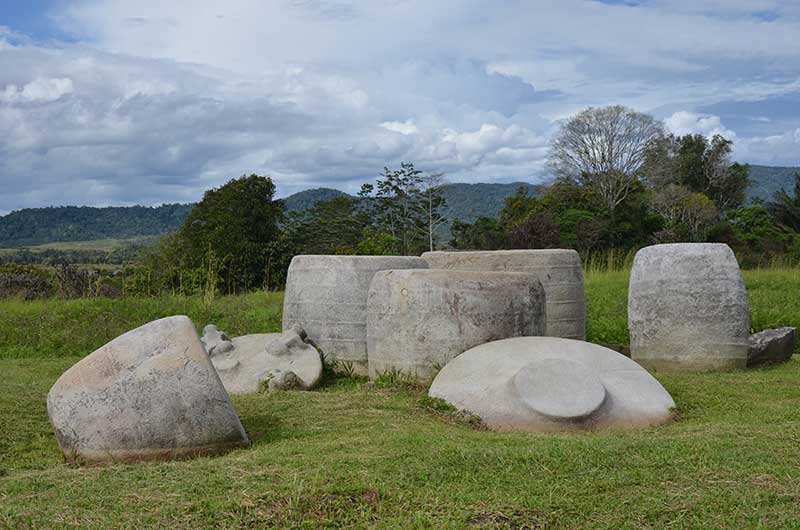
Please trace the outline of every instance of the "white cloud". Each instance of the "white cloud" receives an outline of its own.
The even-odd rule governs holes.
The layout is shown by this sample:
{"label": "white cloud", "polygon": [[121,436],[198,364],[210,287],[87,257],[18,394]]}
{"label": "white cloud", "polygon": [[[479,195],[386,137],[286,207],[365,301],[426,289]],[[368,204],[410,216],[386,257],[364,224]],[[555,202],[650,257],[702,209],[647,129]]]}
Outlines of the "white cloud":
{"label": "white cloud", "polygon": [[728,129],[722,124],[721,120],[718,116],[710,115],[701,115],[693,112],[685,111],[680,111],[673,114],[665,120],[666,127],[674,134],[678,136],[693,134],[701,134],[708,137],[712,137],[718,135],[735,142],[737,138],[736,133]]}
{"label": "white cloud", "polygon": [[319,184],[353,190],[388,166],[406,159],[429,171],[446,171],[451,180],[534,180],[546,177],[547,142],[559,121],[589,105],[625,104],[663,118],[676,133],[721,134],[736,141],[736,155],[753,162],[790,161],[797,151],[795,117],[760,111],[750,120],[752,131],[723,113],[699,111],[714,104],[800,97],[800,10],[795,2],[772,0],[716,0],[701,3],[684,0],[648,0],[633,6],[578,0],[532,3],[526,0],[504,2],[323,0],[304,1],[212,0],[61,0],[49,15],[76,43],[38,43],[0,26],[0,177],[4,186],[0,210],[64,202],[100,204],[197,200],[205,189],[246,171],[273,174],[283,194]]}
{"label": "white cloud", "polygon": [[20,87],[14,84],[8,84],[0,94],[0,102],[6,103],[25,102],[53,102],[65,95],[72,93],[74,89],[72,80],[68,78],[51,78],[49,79],[36,79]]}
{"label": "white cloud", "polygon": [[397,132],[404,135],[416,134],[420,131],[410,118],[409,119],[402,122],[396,121],[388,121],[381,124],[382,127],[390,131]]}

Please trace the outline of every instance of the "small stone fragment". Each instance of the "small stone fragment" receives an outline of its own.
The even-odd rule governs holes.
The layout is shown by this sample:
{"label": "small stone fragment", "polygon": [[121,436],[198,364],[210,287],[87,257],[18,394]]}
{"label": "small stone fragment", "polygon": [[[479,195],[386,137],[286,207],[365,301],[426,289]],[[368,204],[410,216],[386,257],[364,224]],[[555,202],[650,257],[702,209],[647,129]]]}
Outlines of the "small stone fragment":
{"label": "small stone fragment", "polygon": [[797,332],[797,328],[793,327],[784,327],[782,328],[764,330],[749,336],[749,344],[747,366],[750,367],[766,364],[779,363],[790,360],[795,350]]}
{"label": "small stone fragment", "polygon": [[204,327],[201,341],[209,355],[213,355],[216,353],[224,353],[233,349],[233,345],[225,333],[220,331],[215,325],[210,324]]}

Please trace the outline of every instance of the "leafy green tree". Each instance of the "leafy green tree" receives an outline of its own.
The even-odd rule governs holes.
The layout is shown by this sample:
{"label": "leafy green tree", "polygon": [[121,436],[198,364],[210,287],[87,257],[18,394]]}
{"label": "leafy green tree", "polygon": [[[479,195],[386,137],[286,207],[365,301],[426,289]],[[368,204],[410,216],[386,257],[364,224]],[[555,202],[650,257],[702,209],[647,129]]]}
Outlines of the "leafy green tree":
{"label": "leafy green tree", "polygon": [[794,174],[794,195],[790,196],[786,191],[782,189],[776,193],[773,200],[767,204],[767,208],[770,213],[778,223],[796,232],[800,233],[800,172]]}
{"label": "leafy green tree", "polygon": [[654,142],[648,149],[643,168],[644,179],[653,189],[661,189],[670,184],[680,185],[692,192],[704,194],[712,200],[721,213],[739,207],[744,203],[749,182],[749,166],[731,162],[730,157],[732,152],[733,142],[717,134],[710,140],[699,134],[677,137],[671,135]]}
{"label": "leafy green tree", "polygon": [[402,253],[400,240],[383,231],[377,231],[373,228],[367,228],[363,235],[363,239],[356,245],[356,254],[361,255],[398,255]]}
{"label": "leafy green tree", "polygon": [[494,250],[507,248],[507,234],[499,227],[497,219],[485,217],[480,217],[472,223],[461,221],[457,219],[453,221],[451,228],[452,239],[451,244],[454,248],[461,250]]}
{"label": "leafy green tree", "polygon": [[263,286],[265,279],[271,276],[268,267],[280,261],[280,257],[273,254],[282,250],[276,243],[280,238],[279,223],[283,217],[283,202],[274,200],[275,186],[271,179],[253,174],[232,180],[220,187],[205,192],[203,198],[193,209],[179,231],[175,242],[183,269],[208,269],[209,259],[218,260],[220,281],[228,293]]}
{"label": "leafy green tree", "polygon": [[338,197],[330,200],[320,201],[307,210],[290,214],[285,229],[288,237],[293,243],[298,253],[309,254],[355,254],[357,247],[364,236],[365,229],[371,225],[368,213],[360,205],[359,200],[351,197]]}
{"label": "leafy green tree", "polygon": [[416,169],[413,163],[401,162],[400,169],[390,169],[386,167],[374,185],[366,183],[358,195],[369,204],[369,210],[379,232],[385,232],[398,241],[400,253],[406,255],[415,255],[432,246],[436,228],[444,222],[441,211],[444,206],[444,200],[441,194],[439,179],[441,175],[424,175],[422,171]]}
{"label": "leafy green tree", "polygon": [[683,186],[675,184],[669,184],[654,193],[651,203],[654,210],[664,218],[666,226],[664,231],[656,237],[657,241],[664,243],[669,242],[688,241],[693,242],[704,241],[708,232],[718,220],[719,216],[716,206],[705,194],[692,192]]}
{"label": "leafy green tree", "polygon": [[516,225],[509,233],[509,246],[513,249],[535,249],[558,248],[560,244],[560,226],[546,213],[541,213],[533,212],[521,222]]}

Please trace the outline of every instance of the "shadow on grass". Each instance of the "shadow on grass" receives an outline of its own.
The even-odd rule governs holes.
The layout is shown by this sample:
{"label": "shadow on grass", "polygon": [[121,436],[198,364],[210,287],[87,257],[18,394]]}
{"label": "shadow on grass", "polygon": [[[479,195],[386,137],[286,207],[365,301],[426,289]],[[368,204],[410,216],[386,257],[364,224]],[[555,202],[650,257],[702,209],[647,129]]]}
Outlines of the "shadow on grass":
{"label": "shadow on grass", "polygon": [[245,415],[240,417],[242,423],[250,439],[252,446],[256,446],[277,441],[286,438],[287,434],[281,426],[279,419],[275,416],[268,414],[255,414],[251,415]]}

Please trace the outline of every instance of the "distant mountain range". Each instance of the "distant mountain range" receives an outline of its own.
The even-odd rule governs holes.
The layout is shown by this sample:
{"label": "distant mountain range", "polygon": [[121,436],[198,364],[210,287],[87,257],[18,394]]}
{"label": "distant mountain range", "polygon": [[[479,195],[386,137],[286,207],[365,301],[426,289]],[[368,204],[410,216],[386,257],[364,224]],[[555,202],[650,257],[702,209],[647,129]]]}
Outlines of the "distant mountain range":
{"label": "distant mountain range", "polygon": [[[156,207],[79,207],[73,206],[23,209],[0,217],[0,247],[12,248],[60,242],[131,238],[164,234],[179,229],[194,204],[167,204]],[[532,195],[538,193],[538,185],[518,182],[508,184],[486,183],[471,184],[463,183],[446,184],[442,190],[447,204],[444,214],[448,218],[471,222],[481,216],[494,217],[503,207],[504,199],[521,187],[526,187]],[[800,172],[800,168],[763,166],[753,165],[751,169],[752,184],[748,194],[750,199],[770,200],[776,191],[785,189],[792,194],[794,187],[794,172]],[[329,188],[318,188],[299,192],[284,198],[287,211],[302,211],[321,201],[348,195],[342,191]],[[444,236],[449,236],[449,227],[445,227]]]}
{"label": "distant mountain range", "polygon": [[757,198],[766,201],[772,200],[776,192],[783,189],[791,195],[794,193],[794,175],[800,172],[800,167],[788,167],[768,166],[750,165],[750,171],[751,185],[748,191],[748,196],[750,200]]}

